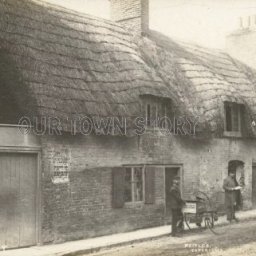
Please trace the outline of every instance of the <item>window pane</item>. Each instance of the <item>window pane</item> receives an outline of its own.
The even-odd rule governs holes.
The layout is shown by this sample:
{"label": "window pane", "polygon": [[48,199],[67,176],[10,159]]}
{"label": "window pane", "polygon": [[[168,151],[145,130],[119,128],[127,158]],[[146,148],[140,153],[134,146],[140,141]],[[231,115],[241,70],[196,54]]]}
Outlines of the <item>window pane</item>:
{"label": "window pane", "polygon": [[163,116],[162,117],[164,118],[163,121],[164,119],[163,124],[163,128],[168,128],[168,120],[167,119],[169,118],[168,111],[168,103],[167,105],[166,103],[162,105],[163,112]]}
{"label": "window pane", "polygon": [[142,201],[143,199],[143,183],[142,168],[140,167],[135,167],[134,170],[134,201]]}
{"label": "window pane", "polygon": [[157,107],[155,104],[151,106],[151,125],[156,126],[157,126]]}
{"label": "window pane", "polygon": [[158,118],[161,118],[165,116],[165,103],[163,102],[159,102],[158,107],[157,111],[158,110],[157,116],[158,114]]}
{"label": "window pane", "polygon": [[226,122],[226,131],[232,131],[232,119],[231,106],[228,104],[225,105]]}
{"label": "window pane", "polygon": [[237,104],[233,104],[232,111],[232,117],[233,121],[232,124],[232,130],[235,131],[239,131],[239,105]]}
{"label": "window pane", "polygon": [[160,128],[164,128],[166,127],[165,122],[166,124],[164,117],[166,116],[165,113],[165,103],[159,103],[158,107],[157,105],[157,110],[158,112],[157,113],[158,123],[157,123]]}
{"label": "window pane", "polygon": [[151,122],[151,108],[150,104],[147,104],[146,114],[146,118],[147,126],[150,126]]}
{"label": "window pane", "polygon": [[125,173],[125,193],[124,191],[125,197],[125,202],[131,202],[132,200],[132,188],[131,190],[132,184],[132,179],[131,170],[132,172],[131,168],[126,168]]}

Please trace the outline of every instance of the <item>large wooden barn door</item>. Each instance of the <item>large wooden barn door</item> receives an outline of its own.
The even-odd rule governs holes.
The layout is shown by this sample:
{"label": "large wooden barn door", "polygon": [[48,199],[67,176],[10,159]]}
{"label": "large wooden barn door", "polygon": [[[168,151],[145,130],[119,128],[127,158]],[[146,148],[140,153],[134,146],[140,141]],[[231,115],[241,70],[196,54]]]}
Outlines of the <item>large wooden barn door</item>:
{"label": "large wooden barn door", "polygon": [[0,153],[0,247],[5,246],[8,248],[12,248],[32,245],[36,244],[36,209],[37,179],[37,156],[32,154]]}

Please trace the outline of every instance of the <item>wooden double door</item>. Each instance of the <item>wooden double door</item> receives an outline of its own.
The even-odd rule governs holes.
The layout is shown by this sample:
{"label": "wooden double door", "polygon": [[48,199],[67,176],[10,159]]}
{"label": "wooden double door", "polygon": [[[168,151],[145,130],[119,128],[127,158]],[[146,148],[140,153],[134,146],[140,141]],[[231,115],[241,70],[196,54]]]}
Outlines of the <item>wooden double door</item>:
{"label": "wooden double door", "polygon": [[35,245],[37,241],[36,215],[37,193],[37,154],[17,153],[0,153],[0,247],[5,246],[8,248],[24,247],[25,246]]}

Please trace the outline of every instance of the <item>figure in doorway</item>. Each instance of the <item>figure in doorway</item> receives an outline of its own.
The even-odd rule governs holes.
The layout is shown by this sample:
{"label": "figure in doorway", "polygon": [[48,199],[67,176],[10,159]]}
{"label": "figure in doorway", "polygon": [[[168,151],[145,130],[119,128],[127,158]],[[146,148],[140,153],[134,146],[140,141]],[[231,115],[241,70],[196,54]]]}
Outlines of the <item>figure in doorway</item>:
{"label": "figure in doorway", "polygon": [[235,215],[235,212],[238,206],[237,203],[237,192],[240,188],[238,185],[238,184],[235,177],[235,171],[231,170],[233,171],[230,171],[228,176],[225,180],[224,178],[223,187],[223,188],[225,191],[225,204],[227,216],[227,220],[231,222],[233,220],[235,220],[237,223],[238,221],[238,220]]}
{"label": "figure in doorway", "polygon": [[170,201],[172,212],[172,230],[171,235],[174,236],[179,236],[178,231],[178,230],[182,230],[183,224],[183,219],[182,208],[184,204],[185,206],[185,201],[181,198],[180,185],[180,178],[181,177],[177,176],[175,178],[174,176],[173,184],[170,190],[170,197],[171,203]]}
{"label": "figure in doorway", "polygon": [[239,163],[236,169],[236,174],[235,176],[237,185],[236,183],[236,185],[241,187],[242,189],[236,191],[236,210],[241,210],[243,207],[243,199],[242,192],[243,188],[245,188],[245,183],[244,170],[244,166],[243,162],[239,162]]}

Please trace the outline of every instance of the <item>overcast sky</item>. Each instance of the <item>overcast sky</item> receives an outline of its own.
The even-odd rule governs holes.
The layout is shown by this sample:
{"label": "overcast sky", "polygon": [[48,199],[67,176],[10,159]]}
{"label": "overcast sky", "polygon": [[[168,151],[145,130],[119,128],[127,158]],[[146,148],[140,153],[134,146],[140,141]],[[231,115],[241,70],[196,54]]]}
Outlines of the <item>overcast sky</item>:
{"label": "overcast sky", "polygon": [[[239,17],[241,16],[245,17],[249,15],[256,15],[256,0],[150,0],[150,28],[160,31],[171,37],[187,41],[191,41],[208,47],[219,48],[225,48],[225,36],[235,29],[237,29],[239,25]],[[109,0],[47,0],[47,1],[86,13],[109,19]]]}

